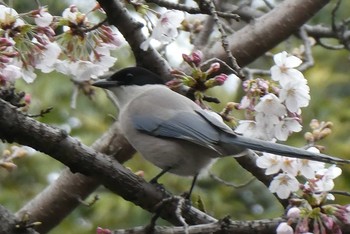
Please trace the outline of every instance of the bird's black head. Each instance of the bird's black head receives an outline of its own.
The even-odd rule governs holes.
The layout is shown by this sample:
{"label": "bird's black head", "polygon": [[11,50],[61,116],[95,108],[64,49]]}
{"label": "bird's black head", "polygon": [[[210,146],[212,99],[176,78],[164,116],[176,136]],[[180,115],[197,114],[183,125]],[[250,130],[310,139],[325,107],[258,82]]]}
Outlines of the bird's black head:
{"label": "bird's black head", "polygon": [[119,86],[125,86],[136,85],[140,86],[150,84],[164,84],[164,81],[156,74],[144,68],[140,67],[129,67],[121,70],[115,73],[111,76],[105,80],[101,80],[97,81],[91,85],[103,88],[107,88]]}

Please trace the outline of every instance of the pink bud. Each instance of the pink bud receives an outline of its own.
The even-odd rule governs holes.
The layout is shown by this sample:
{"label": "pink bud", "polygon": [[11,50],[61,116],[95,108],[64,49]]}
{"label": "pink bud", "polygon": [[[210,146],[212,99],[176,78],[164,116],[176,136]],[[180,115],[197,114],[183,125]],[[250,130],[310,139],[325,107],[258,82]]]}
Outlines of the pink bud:
{"label": "pink bud", "polygon": [[26,104],[30,104],[31,102],[31,95],[29,94],[25,94],[24,100]]}
{"label": "pink bud", "polygon": [[167,86],[171,89],[173,89],[179,87],[183,84],[181,80],[180,79],[176,79],[176,78],[172,80],[171,80],[166,83],[166,87]]}
{"label": "pink bud", "polygon": [[227,75],[222,73],[222,74],[219,75],[214,77],[215,80],[217,85],[221,85],[225,83],[224,82],[228,79],[228,76]]}
{"label": "pink bud", "polygon": [[214,63],[212,63],[210,67],[211,68],[213,72],[215,72],[219,70],[221,66],[220,63],[216,62]]}
{"label": "pink bud", "polygon": [[194,51],[191,56],[192,56],[192,60],[194,64],[198,67],[200,64],[203,57],[203,56],[202,52],[198,50],[199,51]]}
{"label": "pink bud", "polygon": [[12,46],[13,44],[11,41],[6,38],[0,38],[0,45],[7,46]]}
{"label": "pink bud", "polygon": [[332,218],[326,215],[322,215],[321,218],[322,216],[322,222],[325,226],[327,229],[331,230],[333,229],[334,221]]}
{"label": "pink bud", "polygon": [[0,62],[3,63],[7,63],[11,60],[7,57],[1,56],[0,58]]}
{"label": "pink bud", "polygon": [[209,75],[218,71],[219,70],[221,65],[219,64],[221,63],[216,62],[214,63],[212,63],[210,67],[210,68],[205,72]]}
{"label": "pink bud", "polygon": [[186,63],[191,64],[193,62],[191,57],[189,55],[183,54],[182,55],[183,59]]}
{"label": "pink bud", "polygon": [[98,234],[111,234],[112,232],[108,229],[104,229],[100,227],[97,227],[96,232]]}

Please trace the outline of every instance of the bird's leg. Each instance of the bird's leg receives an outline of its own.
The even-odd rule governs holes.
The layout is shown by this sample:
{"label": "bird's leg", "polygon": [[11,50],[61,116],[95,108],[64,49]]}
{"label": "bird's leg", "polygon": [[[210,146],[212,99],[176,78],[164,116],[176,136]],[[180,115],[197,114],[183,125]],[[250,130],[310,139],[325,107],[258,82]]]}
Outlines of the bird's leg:
{"label": "bird's leg", "polygon": [[194,187],[197,181],[198,175],[199,174],[197,174],[193,176],[193,178],[190,190],[186,195],[185,193],[185,199],[189,200],[191,199],[191,195]]}
{"label": "bird's leg", "polygon": [[192,192],[196,183],[198,176],[198,174],[196,174],[193,178],[191,186],[189,192],[185,192],[182,196],[187,200],[190,200]]}
{"label": "bird's leg", "polygon": [[158,184],[158,179],[170,170],[171,170],[171,167],[169,167],[164,169],[162,171],[152,179],[150,181],[151,184]]}
{"label": "bird's leg", "polygon": [[164,169],[157,175],[148,182],[154,185],[160,190],[164,192],[166,192],[166,191],[163,185],[158,183],[158,179],[172,168],[171,167]]}

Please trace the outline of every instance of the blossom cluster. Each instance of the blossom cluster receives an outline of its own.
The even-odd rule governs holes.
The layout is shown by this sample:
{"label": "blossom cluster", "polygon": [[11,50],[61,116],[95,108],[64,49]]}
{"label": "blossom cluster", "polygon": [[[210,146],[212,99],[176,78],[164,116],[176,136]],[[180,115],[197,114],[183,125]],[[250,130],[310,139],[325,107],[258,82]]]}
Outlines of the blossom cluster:
{"label": "blossom cluster", "polygon": [[[341,169],[332,164],[327,169],[325,163],[303,159],[298,159],[286,157],[265,153],[257,159],[257,165],[261,168],[266,169],[265,174],[270,175],[277,174],[271,183],[269,188],[271,192],[275,193],[282,199],[288,198],[292,192],[296,192],[302,188],[311,190],[315,193],[327,192],[333,189],[334,185],[333,180],[341,174]],[[309,150],[319,154],[318,148],[312,147],[307,150]],[[296,177],[305,181],[306,181],[303,186]]]}
{"label": "blossom cluster", "polygon": [[[345,224],[350,224],[350,210],[349,206],[326,204],[328,200],[334,200],[334,196],[330,192],[334,187],[334,181],[343,171],[335,165],[328,166],[321,162],[286,157],[267,153],[263,153],[257,160],[257,166],[264,169],[266,175],[275,175],[269,186],[270,191],[282,199],[289,199],[292,206],[287,215],[288,221],[280,224],[276,231],[281,234],[308,233],[309,229],[316,233],[341,233],[338,222]],[[276,140],[285,141],[291,133],[301,131],[301,108],[308,106],[310,98],[307,82],[302,73],[295,68],[302,63],[300,59],[285,52],[274,55],[275,65],[270,68],[272,82],[259,78],[243,82],[243,86],[246,93],[238,107],[246,111],[248,120],[241,121],[236,131],[246,136],[269,140]],[[331,131],[331,123],[313,120],[310,125],[313,132],[306,132],[305,137],[311,147],[306,150],[320,154],[319,147],[314,147],[316,141],[326,137]],[[296,224],[295,229],[292,228],[292,224]]]}
{"label": "blossom cluster", "polygon": [[[14,83],[16,79],[20,78],[24,79],[27,83],[33,82],[36,77],[34,69],[38,69],[44,73],[48,73],[56,70],[65,74],[72,76],[74,80],[79,81],[87,80],[94,76],[98,76],[104,73],[115,63],[116,59],[110,55],[110,51],[116,48],[120,43],[118,38],[111,28],[103,25],[99,27],[93,28],[93,24],[89,21],[87,15],[80,12],[75,6],[71,6],[63,11],[62,16],[52,16],[45,7],[33,10],[27,13],[19,14],[12,8],[0,4],[0,82],[2,86],[8,84]],[[63,31],[60,35],[56,35],[56,31],[62,27]],[[26,22],[24,18],[34,21],[32,23]]]}
{"label": "blossom cluster", "polygon": [[[289,208],[286,215],[287,221],[279,224],[276,231],[277,234],[306,234],[310,233],[317,234],[324,234],[328,233],[337,234],[342,234],[342,225],[350,225],[350,206],[348,205],[327,204],[317,203],[323,199],[320,199],[312,204],[302,202],[295,200],[295,205]],[[295,224],[295,228],[293,230],[292,224]]]}
{"label": "blossom cluster", "polygon": [[142,43],[141,42],[140,48],[145,51],[149,48],[151,41],[157,41],[163,44],[167,44],[174,40],[178,35],[178,33],[177,29],[181,24],[185,17],[183,12],[182,11],[172,10],[168,10],[161,14],[160,14],[158,19],[154,27],[150,36]]}
{"label": "blossom cluster", "polygon": [[[246,136],[260,138],[267,140],[286,140],[292,132],[297,132],[301,130],[300,118],[301,108],[307,106],[310,99],[307,82],[302,73],[296,69],[302,62],[299,58],[287,54],[287,52],[282,52],[274,56],[275,65],[271,69],[271,77],[273,81],[278,81],[278,84],[261,79],[247,81],[243,84],[247,94],[243,98],[238,108],[245,109],[251,120],[242,121],[235,131]],[[305,181],[304,187],[311,187],[314,193],[325,192],[330,191],[334,185],[333,180],[341,174],[341,169],[333,165],[327,168],[325,163],[312,161],[304,159],[296,159],[267,153],[263,153],[257,160],[257,166],[264,169],[267,175],[275,175],[269,187],[270,191],[277,194],[281,199],[287,199],[291,193],[299,191],[302,183],[298,181],[301,180]],[[320,139],[329,133],[331,124],[321,124],[314,120],[310,126],[314,129],[314,133],[309,133],[307,138],[310,143],[314,144],[315,138]],[[319,153],[318,147],[311,147],[307,150]]]}
{"label": "blossom cluster", "polygon": [[276,139],[284,142],[292,132],[299,132],[302,128],[300,121],[301,108],[308,106],[310,98],[307,82],[302,73],[295,68],[302,63],[302,60],[294,56],[290,55],[285,51],[274,55],[275,64],[271,69],[271,77],[274,82],[270,82],[260,78],[252,80],[248,80],[244,82],[243,87],[246,94],[242,99],[239,108],[246,110],[247,116],[247,120],[242,120],[235,131],[246,136],[268,140]]}
{"label": "blossom cluster", "polygon": [[216,102],[216,98],[205,96],[204,93],[205,91],[216,86],[222,86],[228,78],[227,74],[222,73],[217,75],[216,74],[220,69],[221,65],[217,62],[213,62],[208,69],[204,70],[202,69],[201,64],[203,55],[201,51],[195,51],[189,55],[184,54],[182,55],[184,62],[188,64],[191,68],[191,74],[186,74],[185,72],[178,70],[173,70],[171,75],[175,78],[167,83],[170,88],[175,90],[180,87],[185,86],[188,90],[189,96],[201,106],[205,109],[208,107],[203,103],[203,99],[206,99],[206,101]]}

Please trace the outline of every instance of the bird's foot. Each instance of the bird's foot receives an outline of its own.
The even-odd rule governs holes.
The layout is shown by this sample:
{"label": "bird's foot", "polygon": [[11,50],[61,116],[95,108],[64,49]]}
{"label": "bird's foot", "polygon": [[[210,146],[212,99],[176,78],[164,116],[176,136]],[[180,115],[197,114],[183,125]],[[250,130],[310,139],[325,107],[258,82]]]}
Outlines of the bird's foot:
{"label": "bird's foot", "polygon": [[165,206],[177,206],[174,208],[170,208],[176,211],[175,212],[175,213],[179,221],[185,226],[187,226],[186,222],[182,216],[182,211],[189,208],[191,205],[189,200],[181,196],[176,196],[174,195],[169,197],[165,198],[156,205],[155,209],[156,211],[154,215],[151,220],[150,224],[148,224],[145,228],[145,233],[152,233],[155,229],[156,222],[157,220],[161,215],[162,210],[165,209],[170,209]]}

